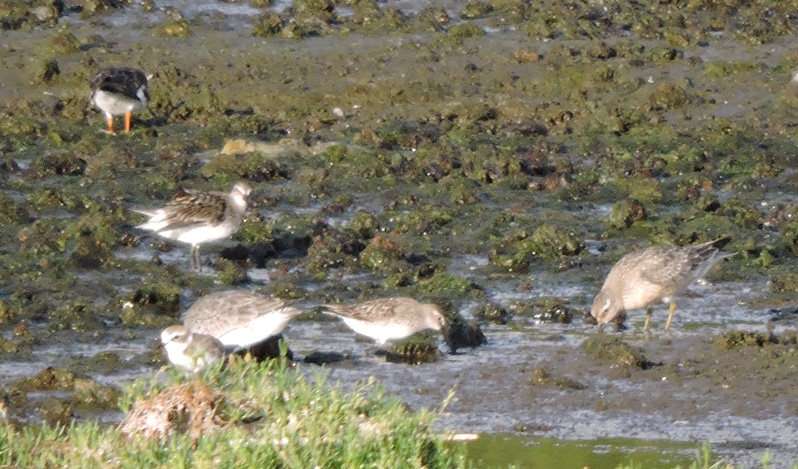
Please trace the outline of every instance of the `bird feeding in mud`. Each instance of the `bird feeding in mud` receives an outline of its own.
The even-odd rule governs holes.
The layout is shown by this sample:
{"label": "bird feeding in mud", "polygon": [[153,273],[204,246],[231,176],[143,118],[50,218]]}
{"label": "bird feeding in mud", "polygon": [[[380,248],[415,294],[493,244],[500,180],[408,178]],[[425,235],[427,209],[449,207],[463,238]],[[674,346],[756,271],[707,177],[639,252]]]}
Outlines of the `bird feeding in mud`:
{"label": "bird feeding in mud", "polygon": [[354,305],[338,305],[328,304],[322,305],[322,312],[341,318],[347,326],[357,333],[367,336],[375,340],[378,346],[384,345],[388,341],[406,338],[416,333],[429,329],[440,331],[446,323],[445,317],[440,308],[435,304],[421,303],[414,299],[403,297],[377,299]]}
{"label": "bird feeding in mud", "polygon": [[730,239],[724,238],[701,244],[683,247],[675,246],[657,246],[626,254],[613,266],[592,305],[591,314],[598,321],[599,329],[603,330],[605,324],[612,321],[621,314],[631,309],[646,308],[646,318],[644,330],[648,331],[654,303],[659,300],[669,301],[670,307],[665,329],[669,330],[676,308],[674,297],[684,292],[692,282],[704,276],[717,262],[735,254],[719,251]]}
{"label": "bird feeding in mud", "polygon": [[108,128],[106,132],[112,135],[116,135],[114,128],[114,116],[125,115],[125,132],[130,132],[132,113],[147,106],[150,98],[148,88],[148,76],[138,69],[127,67],[112,67],[100,71],[95,75],[90,84],[91,91],[90,98],[91,103],[105,114]]}
{"label": "bird feeding in mud", "polygon": [[228,238],[238,231],[247,207],[247,198],[251,191],[250,185],[239,181],[229,193],[215,192],[204,192],[182,188],[165,206],[154,210],[132,209],[136,212],[151,217],[147,222],[137,226],[137,228],[150,231],[164,238],[191,244],[190,257],[190,269],[200,270],[200,244]]}

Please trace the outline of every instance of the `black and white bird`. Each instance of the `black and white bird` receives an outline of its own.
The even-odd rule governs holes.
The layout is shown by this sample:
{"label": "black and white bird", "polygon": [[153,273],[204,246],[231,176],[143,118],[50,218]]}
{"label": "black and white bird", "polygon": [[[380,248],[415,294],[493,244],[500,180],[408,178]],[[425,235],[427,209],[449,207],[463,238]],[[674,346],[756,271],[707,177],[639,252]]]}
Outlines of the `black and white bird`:
{"label": "black and white bird", "polygon": [[125,133],[130,131],[132,113],[147,106],[150,98],[148,90],[148,76],[138,69],[126,67],[113,67],[99,71],[91,81],[91,91],[90,100],[93,105],[105,113],[108,127],[107,134],[116,135],[113,122],[113,116],[125,115]]}

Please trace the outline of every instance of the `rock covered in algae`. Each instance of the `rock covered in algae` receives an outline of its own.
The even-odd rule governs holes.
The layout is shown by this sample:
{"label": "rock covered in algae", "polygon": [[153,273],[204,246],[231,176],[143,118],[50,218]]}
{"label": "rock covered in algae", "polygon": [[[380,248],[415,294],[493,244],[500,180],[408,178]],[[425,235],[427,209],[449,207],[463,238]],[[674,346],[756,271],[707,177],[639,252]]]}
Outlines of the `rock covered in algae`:
{"label": "rock covered in algae", "polygon": [[609,219],[611,225],[618,228],[630,228],[635,222],[647,219],[647,214],[645,208],[641,202],[630,198],[625,200],[617,202],[612,208]]}
{"label": "rock covered in algae", "polygon": [[587,389],[586,385],[578,381],[565,377],[559,377],[553,376],[549,367],[545,366],[540,366],[534,370],[530,382],[534,385],[560,388],[565,389],[580,390]]}
{"label": "rock covered in algae", "polygon": [[762,347],[768,344],[775,344],[779,342],[776,336],[768,332],[749,332],[734,330],[719,335],[713,338],[712,342],[714,346],[727,350],[744,347],[752,347],[750,346]]}
{"label": "rock covered in algae", "polygon": [[376,236],[371,241],[360,254],[359,258],[362,266],[374,272],[391,273],[399,272],[409,270],[409,265],[404,259],[404,250],[388,238],[381,236]]}
{"label": "rock covered in algae", "polygon": [[386,352],[386,361],[393,363],[400,363],[413,364],[417,365],[436,361],[441,354],[434,341],[429,334],[423,333],[410,338],[410,339],[391,345]]}
{"label": "rock covered in algae", "polygon": [[605,334],[597,334],[582,343],[580,347],[591,356],[602,361],[609,362],[619,366],[632,368],[647,369],[657,365],[658,364],[649,360],[643,350],[639,348],[631,346],[617,337],[612,337]]}
{"label": "rock covered in algae", "polygon": [[492,302],[484,302],[479,304],[474,312],[474,317],[481,321],[486,321],[501,325],[506,324],[509,320],[512,314],[500,305]]}
{"label": "rock covered in algae", "polygon": [[470,320],[466,321],[461,318],[457,321],[450,320],[451,316],[447,316],[447,324],[443,330],[443,335],[451,354],[455,354],[457,349],[466,347],[473,348],[487,343],[487,340],[480,327],[478,322],[474,320]]}

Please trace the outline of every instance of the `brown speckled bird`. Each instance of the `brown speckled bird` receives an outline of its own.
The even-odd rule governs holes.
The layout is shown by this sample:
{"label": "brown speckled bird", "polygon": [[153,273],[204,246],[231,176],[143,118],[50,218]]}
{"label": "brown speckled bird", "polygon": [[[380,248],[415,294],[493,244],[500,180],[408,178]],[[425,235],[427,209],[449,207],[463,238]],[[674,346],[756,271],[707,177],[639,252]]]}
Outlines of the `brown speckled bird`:
{"label": "brown speckled bird", "polygon": [[113,117],[119,115],[125,115],[125,132],[130,132],[132,112],[146,107],[150,99],[148,89],[148,78],[142,71],[127,67],[113,67],[102,70],[95,75],[90,84],[91,90],[90,100],[93,105],[105,113],[108,127],[107,134],[116,135],[113,122]]}
{"label": "brown speckled bird", "polygon": [[377,299],[349,306],[328,304],[322,305],[324,313],[339,317],[353,330],[358,333],[373,338],[379,347],[389,340],[402,339],[427,329],[440,330],[446,323],[445,317],[439,307],[435,304],[421,303],[414,299],[403,297]]}
{"label": "brown speckled bird", "polygon": [[163,207],[155,210],[133,209],[133,211],[151,217],[146,223],[140,224],[137,228],[150,231],[165,238],[191,244],[190,259],[190,269],[199,270],[200,264],[199,244],[227,238],[239,230],[247,204],[247,198],[251,191],[250,186],[242,181],[234,186],[229,194],[220,192],[202,192],[183,188]]}
{"label": "brown speckled bird", "polygon": [[624,311],[646,307],[646,319],[644,329],[648,331],[654,302],[661,300],[670,301],[669,314],[665,329],[669,329],[676,307],[674,297],[685,291],[689,284],[702,277],[719,261],[734,254],[719,251],[730,239],[726,238],[692,246],[680,247],[655,246],[627,254],[616,263],[608,275],[601,290],[594,300],[590,314],[598,320],[600,330]]}

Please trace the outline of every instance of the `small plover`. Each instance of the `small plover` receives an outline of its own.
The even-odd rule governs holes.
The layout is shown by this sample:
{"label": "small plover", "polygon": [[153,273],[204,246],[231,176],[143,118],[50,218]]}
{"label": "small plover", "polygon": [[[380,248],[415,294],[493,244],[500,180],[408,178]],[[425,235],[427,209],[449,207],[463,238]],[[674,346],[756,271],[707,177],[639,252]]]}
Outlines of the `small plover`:
{"label": "small plover", "polygon": [[382,346],[388,341],[402,339],[427,329],[441,330],[447,321],[441,310],[436,304],[421,303],[414,299],[405,297],[377,299],[353,305],[322,304],[324,313],[340,317],[348,327],[358,333],[369,337],[375,340],[377,346]]}
{"label": "small plover", "polygon": [[248,348],[282,332],[288,322],[302,312],[284,300],[266,297],[246,290],[227,290],[209,294],[197,300],[188,310],[183,319],[183,323],[193,331],[215,337],[229,350],[234,351]]}
{"label": "small plover", "polygon": [[644,330],[648,330],[654,303],[660,299],[670,303],[669,315],[665,327],[669,329],[676,307],[674,297],[684,292],[693,281],[701,278],[719,261],[735,254],[719,251],[730,239],[724,238],[697,245],[681,247],[677,246],[657,246],[626,254],[614,266],[609,273],[601,290],[594,300],[590,314],[598,320],[600,331],[608,323],[627,310],[646,308],[646,318]]}
{"label": "small plover", "polygon": [[108,127],[107,134],[116,135],[113,122],[113,116],[125,115],[125,132],[130,132],[132,112],[146,107],[150,99],[148,89],[148,77],[142,71],[127,67],[113,67],[102,70],[95,75],[90,84],[91,90],[90,100],[93,105],[105,113]]}
{"label": "small plover", "polygon": [[163,207],[154,210],[134,209],[132,210],[151,218],[136,228],[151,231],[162,237],[190,244],[190,268],[198,271],[200,267],[200,244],[228,238],[239,229],[247,204],[247,198],[251,191],[250,185],[239,181],[228,194],[220,192],[202,192],[183,188]]}
{"label": "small plover", "polygon": [[208,335],[192,332],[189,328],[179,325],[174,325],[163,330],[160,337],[170,362],[175,365],[196,373],[214,363],[222,360],[227,356],[223,344],[215,338]]}

